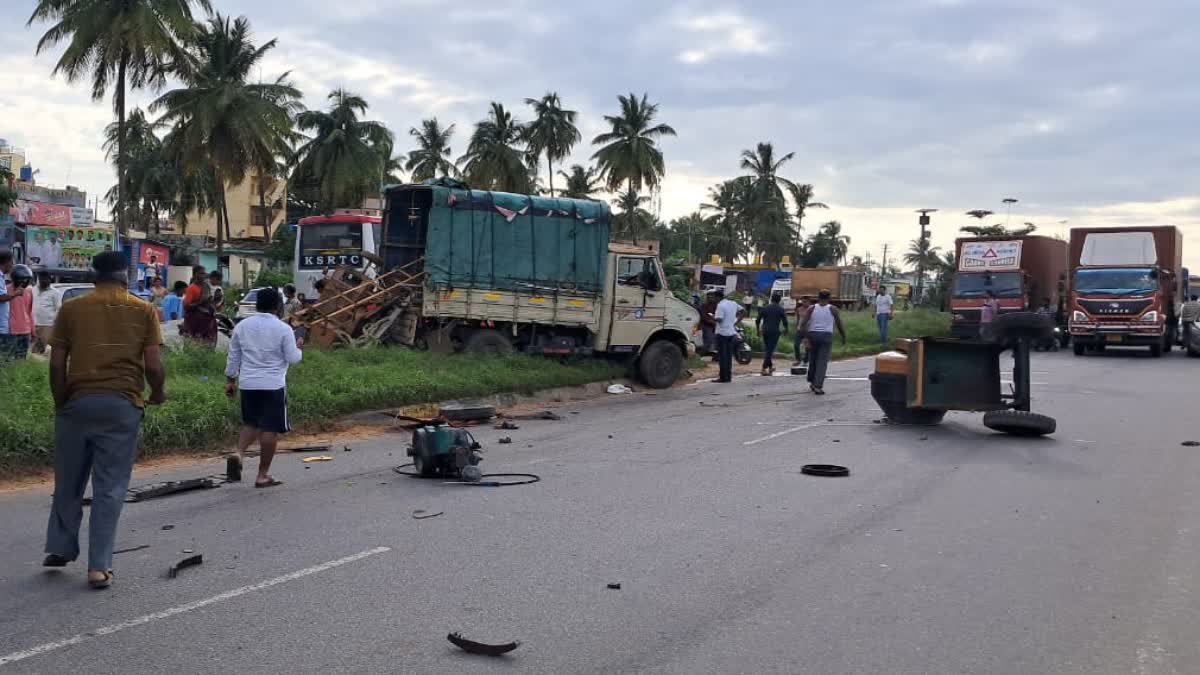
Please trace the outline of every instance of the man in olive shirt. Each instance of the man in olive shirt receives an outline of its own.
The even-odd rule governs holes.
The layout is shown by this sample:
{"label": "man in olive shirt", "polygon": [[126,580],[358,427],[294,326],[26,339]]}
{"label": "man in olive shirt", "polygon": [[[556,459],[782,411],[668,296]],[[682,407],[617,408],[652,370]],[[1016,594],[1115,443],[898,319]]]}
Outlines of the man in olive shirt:
{"label": "man in olive shirt", "polygon": [[[101,252],[91,261],[96,280],[95,291],[64,304],[57,315],[51,339],[50,384],[56,406],[55,451],[55,488],[47,532],[45,567],[63,567],[78,557],[83,495],[90,476],[93,496],[89,522],[88,581],[93,588],[108,588],[113,578],[111,567],[113,544],[136,453],[145,402],[154,405],[164,402],[164,373],[160,352],[161,338],[157,313],[153,306],[128,293],[128,261],[118,252]],[[142,401],[147,382],[151,390],[149,399]]]}

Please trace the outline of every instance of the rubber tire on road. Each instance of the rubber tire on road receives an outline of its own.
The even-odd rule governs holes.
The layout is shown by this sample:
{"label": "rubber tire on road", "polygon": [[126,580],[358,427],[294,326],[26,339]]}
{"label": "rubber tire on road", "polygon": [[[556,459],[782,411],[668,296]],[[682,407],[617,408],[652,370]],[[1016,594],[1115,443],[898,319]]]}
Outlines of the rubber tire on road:
{"label": "rubber tire on road", "polygon": [[1055,433],[1057,427],[1056,420],[1051,417],[1030,412],[1011,410],[988,411],[984,416],[983,422],[986,427],[995,431],[1017,436],[1030,437],[1044,436]]}
{"label": "rubber tire on road", "polygon": [[1063,331],[1059,339],[1060,348],[1064,349],[1071,345],[1071,336],[1069,332]]}
{"label": "rubber tire on road", "polygon": [[464,343],[464,351],[471,353],[484,354],[508,354],[513,352],[513,342],[502,332],[492,329],[481,329],[475,331],[468,336]]}
{"label": "rubber tire on road", "polygon": [[638,361],[638,370],[640,379],[648,386],[655,389],[665,389],[671,387],[682,375],[684,364],[684,358],[682,353],[676,345],[666,340],[659,340],[650,344],[643,352]]}
{"label": "rubber tire on road", "polygon": [[496,415],[496,407],[476,402],[448,403],[439,409],[439,416],[449,421],[481,421],[490,419]]}
{"label": "rubber tire on road", "polygon": [[753,360],[753,353],[751,349],[740,348],[735,351],[735,361],[741,365],[749,365]]}
{"label": "rubber tire on road", "polygon": [[1163,355],[1163,345],[1160,344],[1150,345],[1150,354],[1152,358],[1161,358]]}
{"label": "rubber tire on road", "polygon": [[912,408],[900,403],[890,403],[886,405],[880,404],[889,423],[910,426],[930,426],[938,424],[944,419],[946,411],[923,408]]}
{"label": "rubber tire on road", "polygon": [[836,465],[811,464],[802,466],[801,473],[812,476],[827,477],[844,477],[849,476],[850,472],[848,468]]}
{"label": "rubber tire on road", "polygon": [[1086,347],[1077,341],[1073,345],[1073,352],[1075,356],[1081,356],[1085,355]]}

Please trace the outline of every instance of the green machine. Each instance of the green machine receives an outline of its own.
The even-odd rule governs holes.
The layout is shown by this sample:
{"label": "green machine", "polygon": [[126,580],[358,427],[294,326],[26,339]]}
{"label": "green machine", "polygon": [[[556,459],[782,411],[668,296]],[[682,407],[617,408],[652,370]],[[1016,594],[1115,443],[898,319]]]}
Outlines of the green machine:
{"label": "green machine", "polygon": [[[1034,313],[1018,312],[999,316],[992,324],[992,340],[971,340],[925,337],[907,341],[900,346],[904,350],[880,354],[876,359],[875,372],[870,375],[872,395],[891,423],[937,425],[949,410],[984,412],[984,425],[996,431],[1021,436],[1041,436],[1054,433],[1057,424],[1053,418],[1031,412],[1030,371],[1030,354],[1033,344],[1054,334],[1050,319]],[[1011,390],[1005,393],[1001,377],[1001,357],[1011,350],[1013,362]]]}
{"label": "green machine", "polygon": [[454,428],[448,425],[443,424],[420,427],[413,431],[412,442],[407,454],[412,458],[415,472],[422,476],[430,477],[439,475],[467,480],[478,480],[481,457],[477,452],[481,446],[466,429]]}

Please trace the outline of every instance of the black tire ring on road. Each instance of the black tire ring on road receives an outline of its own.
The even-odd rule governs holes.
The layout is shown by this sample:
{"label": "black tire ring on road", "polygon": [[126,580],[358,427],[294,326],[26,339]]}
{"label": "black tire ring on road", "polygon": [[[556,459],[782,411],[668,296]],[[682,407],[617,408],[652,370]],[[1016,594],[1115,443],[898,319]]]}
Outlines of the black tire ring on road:
{"label": "black tire ring on road", "polygon": [[451,403],[439,408],[439,416],[449,421],[481,421],[490,419],[496,415],[495,406],[487,405],[480,403]]}
{"label": "black tire ring on road", "polygon": [[995,431],[1012,435],[1026,437],[1032,437],[1043,436],[1055,433],[1057,425],[1054,418],[1036,413],[1014,410],[999,410],[986,413],[982,422],[986,427]]}
{"label": "black tire ring on road", "polygon": [[812,476],[827,477],[844,477],[849,476],[850,472],[847,467],[835,465],[817,464],[804,465],[801,469],[801,473]]}

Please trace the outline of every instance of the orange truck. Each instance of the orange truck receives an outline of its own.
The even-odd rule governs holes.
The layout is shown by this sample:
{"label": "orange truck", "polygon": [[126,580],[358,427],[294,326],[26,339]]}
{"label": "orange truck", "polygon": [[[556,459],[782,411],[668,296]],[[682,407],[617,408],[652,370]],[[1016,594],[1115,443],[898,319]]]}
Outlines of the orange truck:
{"label": "orange truck", "polygon": [[980,334],[980,320],[986,293],[990,290],[998,301],[1001,313],[1041,310],[1047,301],[1054,312],[1057,323],[1064,323],[1065,307],[1069,297],[1066,291],[1068,254],[1067,242],[1047,236],[1029,235],[1016,237],[1010,236],[960,238],[956,240],[956,270],[951,288],[952,337],[973,338]]}
{"label": "orange truck", "polygon": [[864,271],[855,267],[794,268],[791,277],[791,299],[805,298],[816,299],[820,291],[827,290],[831,292],[831,303],[840,307],[851,307],[861,304],[864,298]]}
{"label": "orange truck", "polygon": [[1158,357],[1170,350],[1175,342],[1179,315],[1189,279],[1182,265],[1183,234],[1175,226],[1147,226],[1110,228],[1072,228],[1070,245],[1071,279],[1070,333],[1076,356],[1110,347],[1138,346],[1148,347],[1153,357]]}

